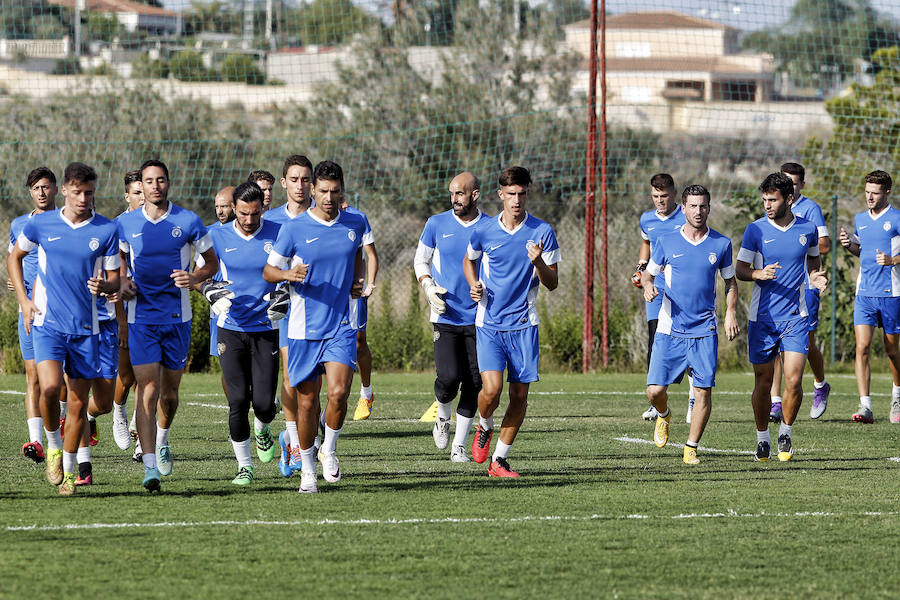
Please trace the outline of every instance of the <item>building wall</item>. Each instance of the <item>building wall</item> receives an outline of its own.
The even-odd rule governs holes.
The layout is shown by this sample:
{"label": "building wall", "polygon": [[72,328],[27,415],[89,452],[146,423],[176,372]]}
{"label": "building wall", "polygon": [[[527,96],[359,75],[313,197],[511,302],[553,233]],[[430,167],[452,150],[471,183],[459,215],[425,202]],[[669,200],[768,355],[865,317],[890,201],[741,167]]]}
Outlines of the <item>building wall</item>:
{"label": "building wall", "polygon": [[[624,58],[721,56],[735,52],[737,43],[734,36],[726,36],[727,29],[689,29],[607,30],[606,40],[607,56]],[[573,28],[565,29],[566,43],[570,49],[588,58],[590,51],[590,30],[586,28]]]}

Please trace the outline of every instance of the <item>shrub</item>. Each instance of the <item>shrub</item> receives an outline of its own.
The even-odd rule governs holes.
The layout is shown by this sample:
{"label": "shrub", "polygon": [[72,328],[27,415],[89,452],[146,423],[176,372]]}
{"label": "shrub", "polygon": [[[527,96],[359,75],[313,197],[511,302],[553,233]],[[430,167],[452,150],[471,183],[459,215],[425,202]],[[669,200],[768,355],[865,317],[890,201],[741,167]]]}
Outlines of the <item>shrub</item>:
{"label": "shrub", "polygon": [[203,82],[216,80],[216,74],[214,70],[207,69],[200,54],[193,50],[183,50],[174,54],[169,61],[169,69],[172,75],[176,78],[183,81],[190,81]]}
{"label": "shrub", "polygon": [[159,60],[150,60],[148,53],[142,53],[132,64],[132,72],[131,76],[134,78],[167,78],[169,75],[169,66],[165,61]]}
{"label": "shrub", "polygon": [[401,317],[395,314],[390,279],[385,279],[381,285],[378,301],[380,310],[377,315],[369,320],[367,337],[372,355],[373,367],[378,369],[397,370],[422,370],[429,369],[433,363],[433,350],[430,327],[419,297],[419,286],[414,275],[410,270],[409,304],[405,314]]}
{"label": "shrub", "polygon": [[222,78],[227,81],[242,82],[252,85],[261,85],[267,82],[264,74],[257,66],[254,60],[251,56],[243,54],[229,54],[222,62],[220,68]]}
{"label": "shrub", "polygon": [[193,314],[191,330],[191,338],[186,369],[190,372],[207,372],[210,368],[210,358],[209,354],[210,332],[209,324],[210,316],[209,304],[201,294],[191,291],[190,296],[191,309]]}

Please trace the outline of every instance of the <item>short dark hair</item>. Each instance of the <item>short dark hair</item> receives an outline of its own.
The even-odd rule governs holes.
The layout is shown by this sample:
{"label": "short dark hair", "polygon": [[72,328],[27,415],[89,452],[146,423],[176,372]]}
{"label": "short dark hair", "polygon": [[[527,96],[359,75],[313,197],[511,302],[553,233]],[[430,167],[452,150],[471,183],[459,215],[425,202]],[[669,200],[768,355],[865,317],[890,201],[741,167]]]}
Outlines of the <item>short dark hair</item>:
{"label": "short dark hair", "polygon": [[502,170],[499,177],[498,182],[500,187],[512,185],[529,186],[532,182],[530,172],[526,168],[519,166],[511,166]]}
{"label": "short dark hair", "polygon": [[271,184],[274,184],[275,180],[275,176],[269,172],[265,170],[254,170],[248,175],[247,181],[256,183],[260,181],[266,181]]}
{"label": "short dark hair", "polygon": [[28,173],[26,180],[26,187],[30,188],[42,179],[47,178],[54,187],[57,183],[55,174],[46,166],[42,166],[34,169]]}
{"label": "short dark hair", "polygon": [[794,162],[786,162],[780,166],[780,171],[790,175],[794,175],[798,176],[800,182],[805,182],[805,168],[801,164]]}
{"label": "short dark hair", "polygon": [[299,155],[295,154],[290,156],[285,159],[283,167],[282,177],[286,177],[288,169],[292,166],[297,166],[309,168],[312,172],[313,168],[310,159],[303,155]]}
{"label": "short dark hair", "polygon": [[658,190],[662,190],[674,188],[675,186],[674,178],[669,173],[657,173],[651,177],[650,182],[651,187]]}
{"label": "short dark hair", "polygon": [[874,170],[865,176],[865,182],[881,185],[883,190],[887,191],[892,189],[892,178],[888,173],[882,170]]}
{"label": "short dark hair", "polygon": [[139,170],[142,179],[143,177],[143,171],[148,168],[152,167],[156,167],[161,168],[164,172],[165,176],[168,181],[169,177],[169,172],[167,166],[161,160],[155,159],[151,159],[144,162],[141,166]]}
{"label": "short dark hair", "polygon": [[711,202],[710,193],[707,188],[702,185],[697,184],[693,184],[684,188],[682,195],[682,203],[684,203],[688,196],[704,196],[708,204]]}
{"label": "short dark hair", "polygon": [[257,183],[250,181],[239,184],[234,190],[232,196],[232,202],[236,205],[238,201],[249,203],[258,202],[262,203],[264,199],[264,193]]}
{"label": "short dark hair", "polygon": [[131,184],[137,182],[142,182],[141,171],[139,170],[133,170],[127,172],[124,177],[124,183],[126,191]]}
{"label": "short dark hair", "polygon": [[769,174],[759,186],[759,191],[765,193],[779,191],[785,200],[789,197],[793,195],[794,188],[792,179],[781,172]]}
{"label": "short dark hair", "polygon": [[340,165],[330,160],[325,160],[317,164],[313,171],[313,185],[320,179],[331,181],[337,181],[341,184],[341,188],[344,189],[344,180],[343,171]]}
{"label": "short dark hair", "polygon": [[65,169],[63,179],[64,184],[76,182],[81,183],[89,183],[97,180],[97,174],[93,168],[81,162],[72,162]]}

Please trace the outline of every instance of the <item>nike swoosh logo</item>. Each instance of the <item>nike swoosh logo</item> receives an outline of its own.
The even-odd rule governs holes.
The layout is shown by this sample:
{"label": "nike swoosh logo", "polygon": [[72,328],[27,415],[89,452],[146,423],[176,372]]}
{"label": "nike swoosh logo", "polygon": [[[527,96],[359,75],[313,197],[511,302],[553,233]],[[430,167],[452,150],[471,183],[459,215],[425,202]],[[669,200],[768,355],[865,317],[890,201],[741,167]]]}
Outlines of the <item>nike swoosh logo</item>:
{"label": "nike swoosh logo", "polygon": [[654,227],[648,227],[647,229],[648,231],[653,230],[655,229],[655,225]]}
{"label": "nike swoosh logo", "polygon": [[681,254],[673,254],[672,257],[673,259],[676,258],[680,257],[684,255],[684,253],[679,253]]}
{"label": "nike swoosh logo", "polygon": [[447,238],[452,236],[456,234],[452,233],[450,234],[443,234],[442,236],[443,238]]}
{"label": "nike swoosh logo", "polygon": [[272,356],[276,356],[279,352],[277,349],[276,351],[272,352]]}
{"label": "nike swoosh logo", "polygon": [[47,238],[48,242],[52,242],[61,239],[61,236],[57,236],[55,237],[49,237]]}
{"label": "nike swoosh logo", "polygon": [[770,239],[766,240],[763,240],[765,244],[770,243],[775,241],[775,239]]}
{"label": "nike swoosh logo", "polygon": [[229,252],[237,250],[237,248],[226,248],[225,251],[226,253]]}
{"label": "nike swoosh logo", "polygon": [[868,225],[862,225],[864,226],[859,226],[859,230],[862,230],[868,227]]}
{"label": "nike swoosh logo", "polygon": [[141,236],[142,235],[142,231],[141,233],[136,233],[132,234],[132,238],[136,238]]}
{"label": "nike swoosh logo", "polygon": [[502,244],[495,246],[490,246],[489,249],[491,251],[493,251],[502,246]]}
{"label": "nike swoosh logo", "polygon": [[316,238],[308,239],[306,239],[306,243],[311,243],[319,239],[317,236]]}

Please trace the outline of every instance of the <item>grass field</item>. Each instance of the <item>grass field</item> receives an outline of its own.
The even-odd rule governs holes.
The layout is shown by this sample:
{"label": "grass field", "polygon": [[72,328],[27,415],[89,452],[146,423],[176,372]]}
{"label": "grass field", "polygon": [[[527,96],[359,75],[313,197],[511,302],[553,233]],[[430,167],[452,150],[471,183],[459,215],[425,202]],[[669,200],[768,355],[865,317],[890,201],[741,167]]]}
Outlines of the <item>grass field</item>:
{"label": "grass field", "polygon": [[645,406],[642,375],[548,376],[533,387],[529,414],[510,459],[521,480],[489,480],[485,465],[450,463],[448,453],[434,449],[429,425],[417,421],[431,402],[431,375],[385,375],[375,378],[376,412],[368,422],[347,422],[337,447],[344,477],[337,485],[320,481],[318,495],[298,495],[299,476],[283,480],[274,463],[257,466],[257,479],[248,490],[230,484],[236,470],[217,376],[186,376],[172,440],[176,468],[159,495],[148,496],[140,486],[142,469],[112,443],[110,416],[100,418],[102,440],[93,453],[95,484],[72,498],[60,498],[38,467],[20,456],[26,436],[20,378],[0,377],[0,557],[0,596],[5,598],[110,597],[297,597],[618,597],[623,598],[896,597],[900,576],[894,569],[900,528],[900,462],[900,426],[887,422],[890,382],[885,375],[873,375],[875,425],[865,426],[849,422],[857,400],[853,376],[835,376],[829,410],[819,422],[808,419],[812,380],[806,379],[807,399],[794,430],[795,459],[788,463],[755,463],[749,454],[756,444],[749,399],[752,375],[720,373],[711,422],[703,439],[702,465],[682,465],[680,444],[686,439],[684,387],[674,386],[671,444],[662,450],[653,447],[651,425],[638,419]]}

